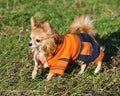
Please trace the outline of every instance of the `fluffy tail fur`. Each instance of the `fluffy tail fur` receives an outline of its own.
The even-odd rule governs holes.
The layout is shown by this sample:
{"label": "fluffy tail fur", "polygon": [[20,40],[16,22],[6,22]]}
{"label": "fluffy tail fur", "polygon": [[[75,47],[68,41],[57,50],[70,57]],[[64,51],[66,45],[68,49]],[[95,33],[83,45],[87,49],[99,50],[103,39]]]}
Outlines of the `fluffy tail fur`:
{"label": "fluffy tail fur", "polygon": [[72,23],[71,22],[70,29],[70,33],[76,33],[78,29],[79,30],[82,32],[85,32],[91,36],[93,37],[95,35],[94,32],[93,22],[91,21],[89,16],[82,16],[80,17],[76,17]]}

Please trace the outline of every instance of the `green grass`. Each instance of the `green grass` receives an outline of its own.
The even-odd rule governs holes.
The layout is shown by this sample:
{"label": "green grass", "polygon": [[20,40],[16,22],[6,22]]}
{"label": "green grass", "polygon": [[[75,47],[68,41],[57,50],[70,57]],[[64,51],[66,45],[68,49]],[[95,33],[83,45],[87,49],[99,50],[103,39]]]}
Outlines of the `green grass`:
{"label": "green grass", "polygon": [[[112,67],[110,68],[106,66],[111,62],[112,62],[110,58],[116,54],[120,49],[120,1],[118,0],[33,0],[35,1],[27,0],[0,0],[0,96],[84,96],[88,95],[93,96],[120,96],[120,66],[116,67],[118,68]],[[33,16],[42,22],[46,20],[49,20],[54,28],[60,33],[58,34],[63,34],[68,33],[69,29],[69,24],[71,23],[75,16],[83,15],[84,14],[89,14],[94,21],[96,33],[96,38],[100,44],[106,47],[105,54],[104,62],[103,71],[98,74],[99,75],[94,76],[93,73],[96,66],[92,65],[88,66],[88,67],[84,74],[80,76],[73,76],[81,69],[77,66],[70,65],[64,76],[58,76],[54,77],[52,81],[48,82],[45,81],[46,73],[47,70],[39,70],[37,77],[33,81],[31,78],[31,74],[34,64],[32,59],[32,55],[28,46],[30,31],[30,17]],[[73,70],[70,68],[74,67]]]}

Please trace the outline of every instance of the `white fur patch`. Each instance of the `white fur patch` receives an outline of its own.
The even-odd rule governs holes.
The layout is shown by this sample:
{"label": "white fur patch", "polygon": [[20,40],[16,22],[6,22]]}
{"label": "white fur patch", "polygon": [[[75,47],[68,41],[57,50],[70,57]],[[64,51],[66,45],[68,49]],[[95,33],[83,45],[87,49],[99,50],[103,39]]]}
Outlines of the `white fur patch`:
{"label": "white fur patch", "polygon": [[44,67],[45,68],[49,67],[48,62],[46,60]]}

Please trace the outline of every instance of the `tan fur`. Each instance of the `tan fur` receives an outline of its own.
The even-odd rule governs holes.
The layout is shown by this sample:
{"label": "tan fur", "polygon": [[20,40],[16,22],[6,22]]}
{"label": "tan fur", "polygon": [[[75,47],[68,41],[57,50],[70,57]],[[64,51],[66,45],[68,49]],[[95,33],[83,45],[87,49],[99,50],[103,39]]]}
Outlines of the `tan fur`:
{"label": "tan fur", "polygon": [[[42,51],[40,50],[44,51],[45,56],[46,56],[50,55],[52,51],[53,51],[56,46],[55,41],[54,43],[54,38],[57,38],[58,36],[58,34],[52,29],[51,28],[51,27],[48,21],[43,23],[42,25],[41,23],[41,25],[37,23],[36,19],[33,17],[31,19],[31,27],[32,31],[31,34],[31,38],[30,42],[32,42],[35,46],[36,48],[37,46],[40,51]],[[36,42],[36,39],[40,39],[40,40],[42,43],[41,44]]]}
{"label": "tan fur", "polygon": [[91,36],[94,36],[94,32],[93,21],[91,21],[89,16],[83,16],[79,17],[76,17],[72,23],[71,22],[70,29],[70,33],[76,33],[78,29],[82,32],[85,32]]}

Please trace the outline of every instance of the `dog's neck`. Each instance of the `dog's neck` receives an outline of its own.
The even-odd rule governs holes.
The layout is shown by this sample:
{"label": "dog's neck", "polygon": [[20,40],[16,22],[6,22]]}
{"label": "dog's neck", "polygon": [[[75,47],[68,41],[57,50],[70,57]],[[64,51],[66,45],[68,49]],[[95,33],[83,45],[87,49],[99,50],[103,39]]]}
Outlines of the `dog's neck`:
{"label": "dog's neck", "polygon": [[59,38],[54,38],[54,43],[55,41],[56,46],[53,52],[52,51],[52,56],[55,56],[60,49],[64,41],[63,36],[59,36]]}
{"label": "dog's neck", "polygon": [[[53,57],[57,54],[60,49],[61,48],[64,41],[63,36],[60,36],[56,38],[52,38],[54,39],[54,42],[52,42],[52,46],[51,47],[55,46],[53,47],[55,48],[49,48],[52,50],[49,50],[45,49],[47,50],[42,50],[41,46],[37,47],[36,48],[37,52],[41,54],[42,52],[42,56],[46,58],[46,59],[50,57],[52,58]],[[50,44],[46,44],[45,46],[46,48],[51,46],[48,45]],[[42,61],[41,60],[41,62],[42,62]]]}

